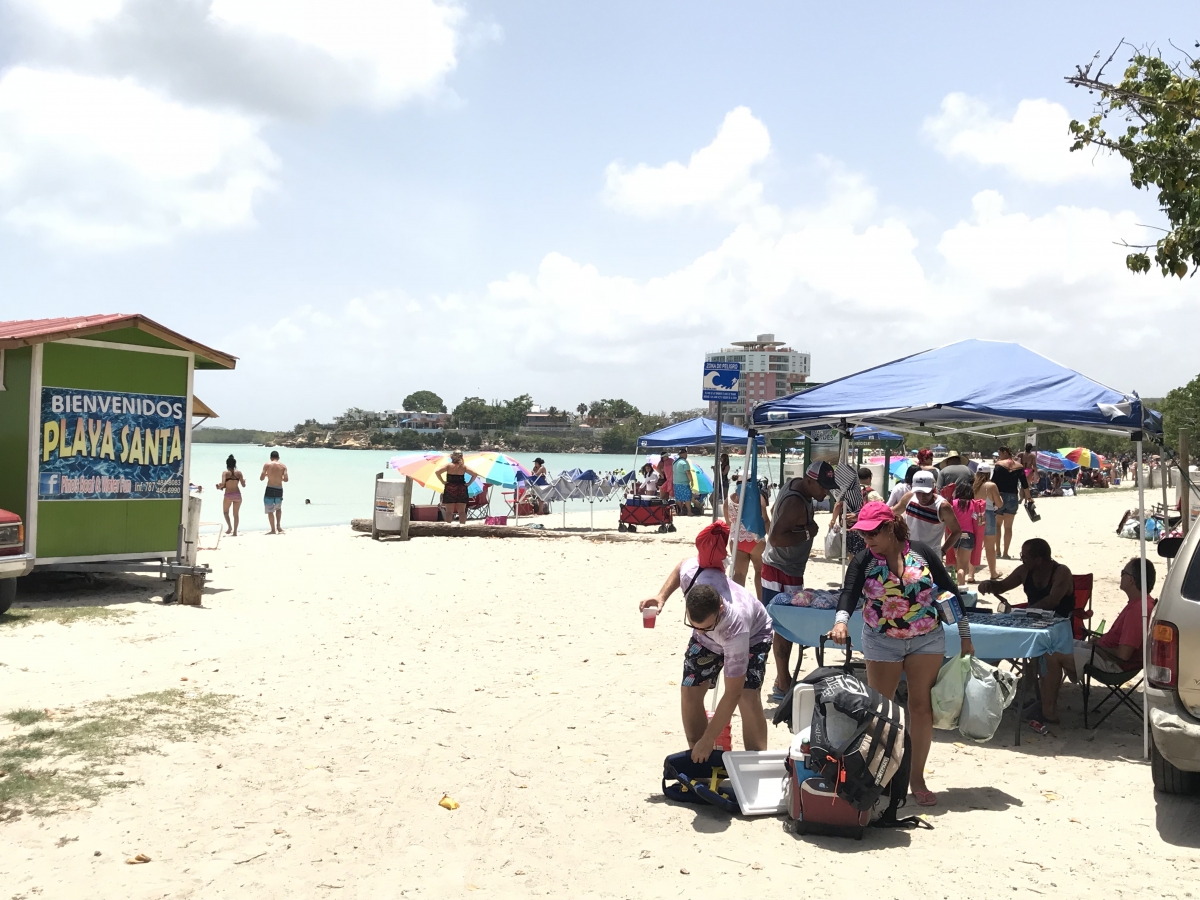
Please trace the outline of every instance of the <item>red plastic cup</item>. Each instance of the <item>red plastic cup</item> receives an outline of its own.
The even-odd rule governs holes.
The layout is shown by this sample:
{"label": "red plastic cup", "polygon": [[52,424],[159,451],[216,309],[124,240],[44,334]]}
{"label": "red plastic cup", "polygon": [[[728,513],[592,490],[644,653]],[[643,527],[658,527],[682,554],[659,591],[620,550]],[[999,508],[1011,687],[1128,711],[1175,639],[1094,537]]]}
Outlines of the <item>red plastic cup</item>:
{"label": "red plastic cup", "polygon": [[[714,749],[724,751],[732,751],[732,745],[731,722],[728,722],[714,744]],[[712,711],[705,711],[710,722],[713,717]]]}
{"label": "red plastic cup", "polygon": [[642,610],[643,618],[643,628],[654,628],[657,616],[659,611],[658,607],[648,607]]}

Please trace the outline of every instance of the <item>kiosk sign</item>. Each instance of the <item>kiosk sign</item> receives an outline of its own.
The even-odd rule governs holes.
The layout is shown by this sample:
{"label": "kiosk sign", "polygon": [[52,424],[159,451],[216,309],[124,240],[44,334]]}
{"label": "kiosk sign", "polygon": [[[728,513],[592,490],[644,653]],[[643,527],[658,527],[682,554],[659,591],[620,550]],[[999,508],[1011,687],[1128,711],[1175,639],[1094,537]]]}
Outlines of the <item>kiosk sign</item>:
{"label": "kiosk sign", "polygon": [[128,499],[181,499],[183,495],[183,460],[187,405],[185,397],[65,388],[43,387],[38,456],[38,496],[40,500]]}
{"label": "kiosk sign", "polygon": [[738,396],[741,364],[737,362],[723,362],[705,361],[704,369],[702,401],[728,402],[737,402]]}

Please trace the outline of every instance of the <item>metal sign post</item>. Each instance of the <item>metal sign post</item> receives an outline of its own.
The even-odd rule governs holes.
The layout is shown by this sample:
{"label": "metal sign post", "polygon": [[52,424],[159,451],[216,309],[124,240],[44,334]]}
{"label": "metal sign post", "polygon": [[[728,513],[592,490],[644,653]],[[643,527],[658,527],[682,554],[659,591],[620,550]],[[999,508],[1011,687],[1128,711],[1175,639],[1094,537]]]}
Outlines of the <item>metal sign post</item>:
{"label": "metal sign post", "polygon": [[715,442],[714,495],[712,518],[715,523],[718,513],[716,497],[720,497],[721,504],[725,504],[723,475],[720,464],[723,411],[724,402],[736,402],[739,391],[741,366],[741,362],[725,362],[705,361],[704,366],[702,396],[702,400],[717,403],[717,412]]}
{"label": "metal sign post", "polygon": [[[717,401],[715,436],[715,448],[714,453],[715,463],[713,468],[714,480],[714,500],[712,506],[712,521],[716,523],[719,511],[723,513],[723,507],[726,502],[725,491],[725,486],[721,464],[723,411],[724,401]],[[718,502],[722,508],[718,510]]]}

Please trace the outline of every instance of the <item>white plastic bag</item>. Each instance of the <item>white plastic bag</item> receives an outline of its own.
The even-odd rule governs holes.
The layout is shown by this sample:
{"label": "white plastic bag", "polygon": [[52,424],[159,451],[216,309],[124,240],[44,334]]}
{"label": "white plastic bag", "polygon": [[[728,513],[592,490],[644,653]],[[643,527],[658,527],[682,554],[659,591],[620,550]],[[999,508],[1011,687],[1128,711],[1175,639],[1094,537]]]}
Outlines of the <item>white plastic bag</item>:
{"label": "white plastic bag", "polygon": [[840,561],[842,557],[844,543],[843,542],[843,535],[840,528],[840,523],[831,523],[826,533],[824,545],[826,559],[830,561]]}
{"label": "white plastic bag", "polygon": [[971,658],[959,655],[945,664],[941,669],[931,692],[934,728],[945,730],[952,730],[958,727],[963,703],[965,688],[971,672]]}
{"label": "white plastic bag", "polygon": [[970,676],[965,686],[958,731],[965,737],[978,742],[988,742],[994,735],[999,726],[1003,712],[1012,702],[1016,695],[1018,682],[1015,675],[984,663],[974,658],[970,658]]}

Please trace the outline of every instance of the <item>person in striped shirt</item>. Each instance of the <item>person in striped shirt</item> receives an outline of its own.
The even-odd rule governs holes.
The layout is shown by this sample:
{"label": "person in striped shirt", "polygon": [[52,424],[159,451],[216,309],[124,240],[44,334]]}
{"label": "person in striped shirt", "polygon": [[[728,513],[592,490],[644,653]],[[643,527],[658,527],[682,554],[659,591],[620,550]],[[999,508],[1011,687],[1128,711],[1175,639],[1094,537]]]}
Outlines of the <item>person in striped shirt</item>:
{"label": "person in striped shirt", "polygon": [[957,545],[961,532],[961,528],[949,502],[936,492],[936,477],[930,472],[922,469],[914,475],[911,491],[907,492],[891,508],[896,516],[903,519],[913,539],[933,547],[940,547],[942,556]]}

